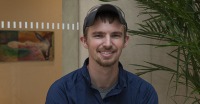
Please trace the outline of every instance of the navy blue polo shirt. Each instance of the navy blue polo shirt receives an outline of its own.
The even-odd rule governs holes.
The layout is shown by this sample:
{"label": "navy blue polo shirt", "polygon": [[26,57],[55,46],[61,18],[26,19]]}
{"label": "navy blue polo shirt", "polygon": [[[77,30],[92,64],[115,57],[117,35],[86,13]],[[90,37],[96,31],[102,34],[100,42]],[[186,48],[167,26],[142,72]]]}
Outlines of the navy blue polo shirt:
{"label": "navy blue polo shirt", "polygon": [[100,94],[98,90],[94,89],[91,84],[91,81],[87,67],[89,60],[90,59],[86,59],[82,68],[76,70],[64,76],[53,83],[50,88],[47,95],[46,100],[46,104],[158,104],[158,97],[156,92],[152,85],[147,82],[139,77],[123,69],[122,65],[119,62],[119,74],[118,81],[115,87],[109,92],[108,92],[106,96],[102,99]]}

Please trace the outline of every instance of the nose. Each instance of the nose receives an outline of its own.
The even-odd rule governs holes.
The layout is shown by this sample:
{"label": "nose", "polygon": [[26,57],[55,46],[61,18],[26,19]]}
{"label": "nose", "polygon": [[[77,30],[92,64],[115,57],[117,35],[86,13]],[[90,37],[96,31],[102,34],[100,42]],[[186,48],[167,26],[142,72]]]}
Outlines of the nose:
{"label": "nose", "polygon": [[109,35],[107,35],[104,40],[104,42],[103,46],[107,49],[111,48],[112,47],[112,43],[111,38]]}

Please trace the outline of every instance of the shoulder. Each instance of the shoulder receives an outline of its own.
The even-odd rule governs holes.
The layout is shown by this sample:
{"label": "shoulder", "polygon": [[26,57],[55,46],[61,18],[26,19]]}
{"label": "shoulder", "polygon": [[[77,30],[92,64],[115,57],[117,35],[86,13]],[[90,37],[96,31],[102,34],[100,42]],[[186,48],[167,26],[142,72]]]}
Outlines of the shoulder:
{"label": "shoulder", "polygon": [[74,84],[75,86],[77,82],[77,80],[81,79],[79,78],[80,74],[80,69],[78,69],[62,77],[54,82],[50,87],[47,94],[46,100],[46,104],[57,104],[58,102],[61,103],[65,103],[69,100],[67,99],[69,95],[70,96],[69,94],[73,94],[74,93],[73,91],[75,90],[70,90],[74,88]]}
{"label": "shoulder", "polygon": [[82,86],[86,86],[86,79],[87,79],[86,77],[88,72],[87,71],[87,63],[85,62],[82,68],[80,68],[60,78],[53,83],[50,87],[47,93],[46,99],[46,103],[44,104],[71,104],[73,100],[69,100],[75,97],[73,96],[77,96],[77,93],[79,93]]}
{"label": "shoulder", "polygon": [[[158,102],[158,96],[156,91],[154,87],[150,83],[138,76],[130,72],[126,71],[127,75],[127,83],[130,89],[130,86],[133,91],[134,89],[133,93],[134,91],[138,97],[138,101],[139,100],[143,102],[142,104],[145,103],[149,102],[147,103],[150,104],[157,104]],[[148,103],[150,102],[155,102],[153,103]]]}
{"label": "shoulder", "polygon": [[142,90],[146,89],[150,89],[148,88],[153,89],[153,87],[150,83],[138,76],[131,72],[130,72],[123,68],[122,64],[120,62],[119,64],[119,76],[121,81],[126,83],[128,85],[126,86],[131,86],[131,88],[138,89],[144,89]]}
{"label": "shoulder", "polygon": [[80,76],[81,71],[80,70],[82,69],[78,69],[60,78],[54,82],[51,86],[51,87],[55,88],[60,87],[58,88],[66,87],[70,89],[70,87],[71,87],[75,84],[78,79],[80,79],[81,74]]}
{"label": "shoulder", "polygon": [[153,88],[153,87],[150,83],[138,76],[131,72],[130,72],[123,68],[122,64],[120,62],[119,65],[119,77],[121,77],[120,80],[121,78],[124,83],[125,81],[127,85],[138,89],[141,88],[139,89],[144,88]]}
{"label": "shoulder", "polygon": [[66,94],[66,92],[70,93],[72,92],[73,94],[73,90],[74,92],[76,87],[81,85],[86,84],[84,80],[86,79],[82,77],[84,77],[84,74],[87,74],[87,63],[85,62],[83,66],[83,67],[80,68],[75,70],[68,74],[55,81],[50,87],[48,93],[48,95],[53,94],[58,94],[62,93]]}
{"label": "shoulder", "polygon": [[53,83],[50,87],[48,91],[48,95],[51,95],[62,94],[66,96],[66,92],[70,92],[71,90],[72,89],[73,89],[78,82],[80,82],[79,80],[83,78],[80,78],[81,74],[80,76],[81,71],[80,70],[82,69],[78,69],[60,78]]}
{"label": "shoulder", "polygon": [[133,90],[138,92],[137,93],[143,94],[148,92],[152,92],[156,94],[156,92],[154,88],[151,83],[150,83],[138,76],[132,73],[125,70],[124,69],[124,73],[126,73],[126,78],[125,79],[128,87],[132,89],[135,89]]}

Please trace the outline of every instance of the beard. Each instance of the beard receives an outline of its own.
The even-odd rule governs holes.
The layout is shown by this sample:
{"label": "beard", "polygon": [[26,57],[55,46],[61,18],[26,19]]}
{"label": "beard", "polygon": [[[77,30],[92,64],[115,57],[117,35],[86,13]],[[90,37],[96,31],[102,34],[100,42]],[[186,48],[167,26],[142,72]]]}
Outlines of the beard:
{"label": "beard", "polygon": [[105,60],[105,61],[102,59],[99,58],[95,60],[100,66],[105,67],[109,67],[114,65],[118,60],[107,60],[109,61]]}

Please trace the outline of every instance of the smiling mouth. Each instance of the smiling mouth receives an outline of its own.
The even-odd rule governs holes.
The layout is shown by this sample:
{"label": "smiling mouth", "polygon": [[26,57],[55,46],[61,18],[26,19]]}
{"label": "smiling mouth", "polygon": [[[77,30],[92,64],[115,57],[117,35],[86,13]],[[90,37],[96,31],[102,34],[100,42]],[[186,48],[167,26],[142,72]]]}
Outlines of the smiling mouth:
{"label": "smiling mouth", "polygon": [[101,56],[105,57],[106,58],[110,58],[113,54],[115,52],[111,51],[107,51],[105,52],[100,52]]}

